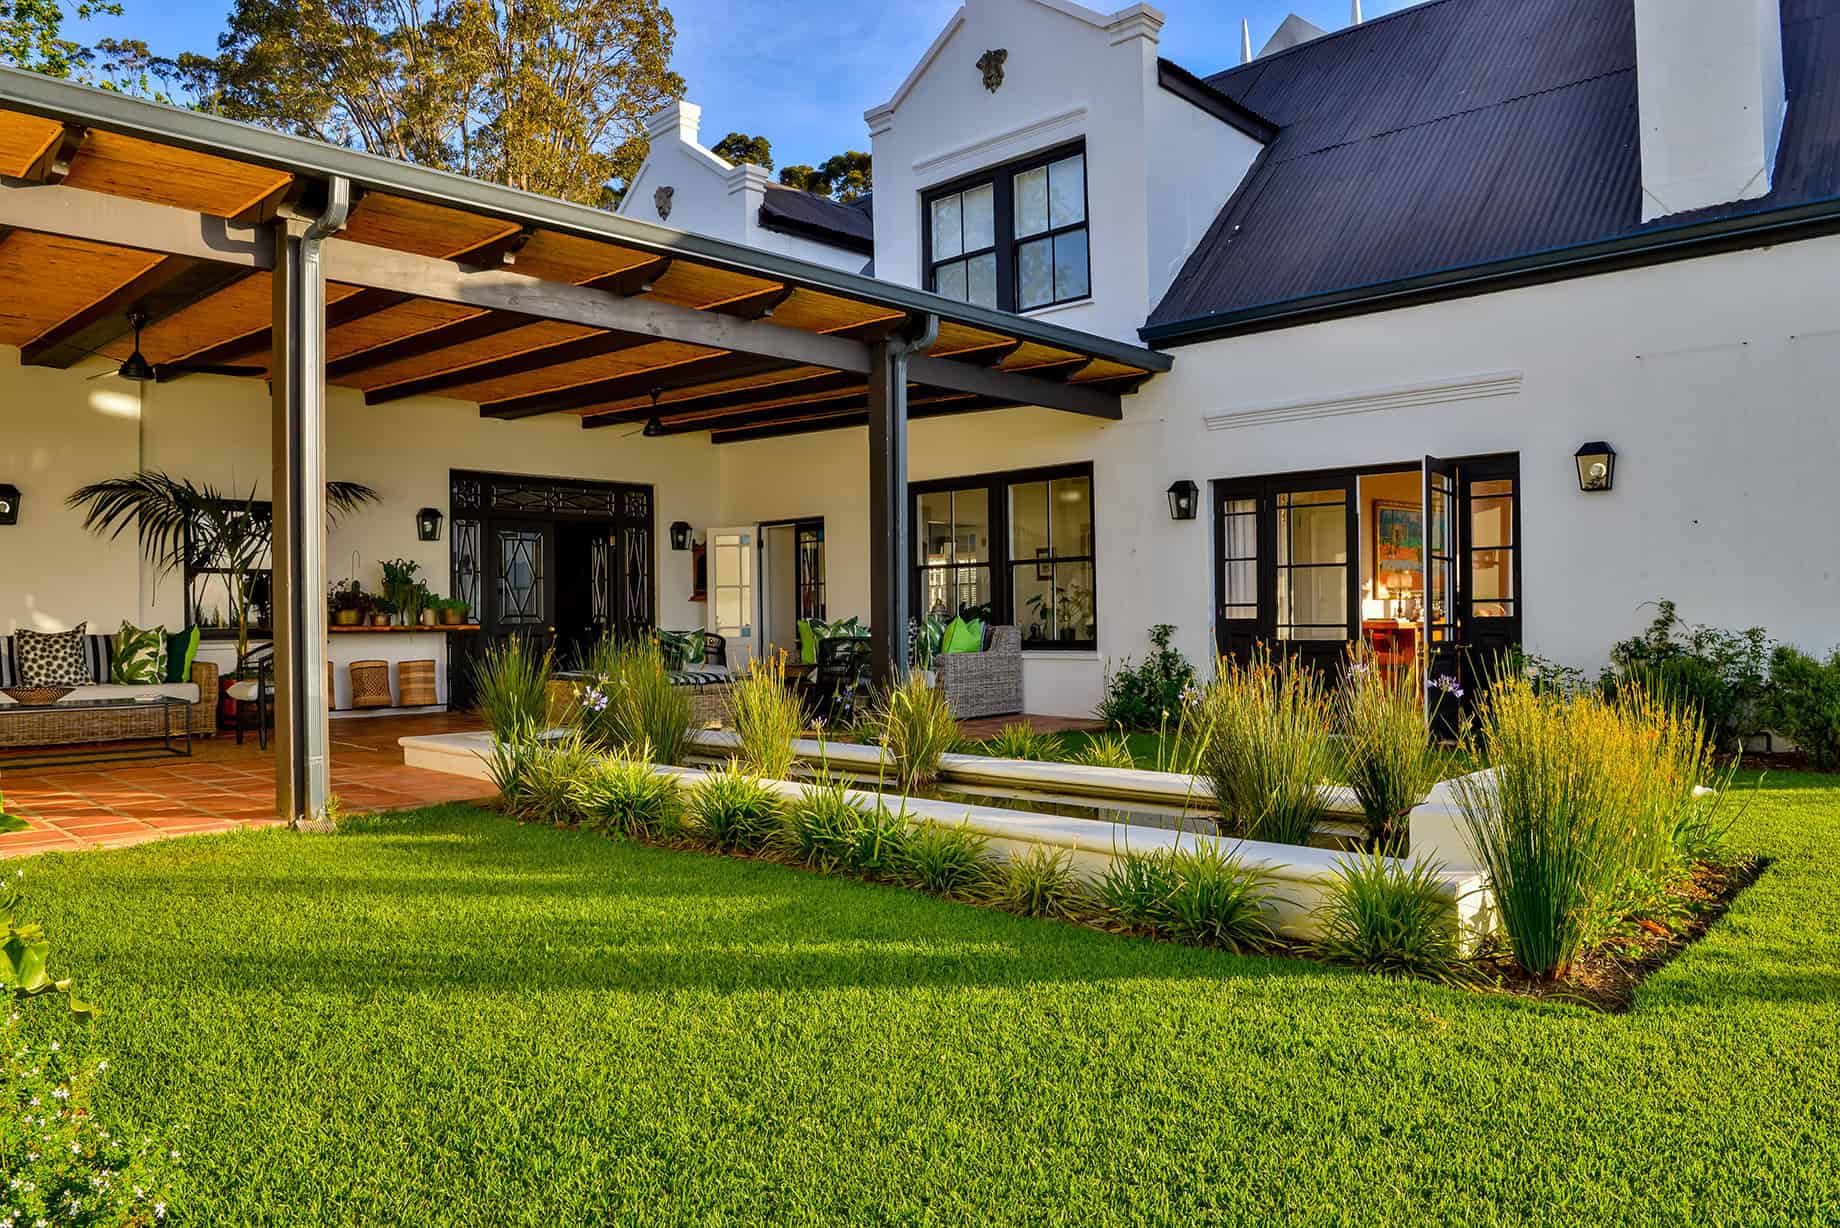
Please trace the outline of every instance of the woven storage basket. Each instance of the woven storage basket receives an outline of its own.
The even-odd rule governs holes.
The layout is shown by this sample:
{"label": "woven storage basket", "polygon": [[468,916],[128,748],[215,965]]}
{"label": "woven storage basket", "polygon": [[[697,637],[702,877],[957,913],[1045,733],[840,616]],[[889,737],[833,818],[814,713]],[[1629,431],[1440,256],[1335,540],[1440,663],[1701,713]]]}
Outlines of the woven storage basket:
{"label": "woven storage basket", "polygon": [[380,660],[353,661],[349,667],[351,682],[351,707],[355,709],[390,707],[394,705],[391,689],[388,663]]}
{"label": "woven storage basket", "polygon": [[432,659],[399,661],[397,668],[400,703],[402,707],[429,706],[437,704],[435,674],[436,663]]}
{"label": "woven storage basket", "polygon": [[72,691],[71,687],[16,687],[6,689],[5,693],[19,703],[29,705],[38,705],[54,703]]}

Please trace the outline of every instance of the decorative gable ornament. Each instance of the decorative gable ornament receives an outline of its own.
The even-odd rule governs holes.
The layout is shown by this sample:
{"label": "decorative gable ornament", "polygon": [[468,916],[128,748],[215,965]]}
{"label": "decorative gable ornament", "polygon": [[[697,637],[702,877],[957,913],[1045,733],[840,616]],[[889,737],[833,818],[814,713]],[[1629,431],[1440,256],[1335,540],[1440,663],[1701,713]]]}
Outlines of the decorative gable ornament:
{"label": "decorative gable ornament", "polygon": [[657,188],[654,193],[654,205],[660,222],[667,220],[671,212],[674,194],[674,187],[666,185]]}
{"label": "decorative gable ornament", "polygon": [[983,84],[987,91],[994,93],[1001,87],[1004,79],[1004,71],[1008,53],[1006,49],[991,49],[984,52],[976,64],[982,75]]}

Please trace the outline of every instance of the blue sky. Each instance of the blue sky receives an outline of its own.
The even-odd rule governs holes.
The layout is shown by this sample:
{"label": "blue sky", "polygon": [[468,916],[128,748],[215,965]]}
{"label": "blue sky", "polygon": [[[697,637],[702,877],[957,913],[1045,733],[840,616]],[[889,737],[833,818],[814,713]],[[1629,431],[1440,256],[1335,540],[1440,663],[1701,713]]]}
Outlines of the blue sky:
{"label": "blue sky", "polygon": [[[815,162],[846,148],[868,148],[862,112],[887,98],[959,4],[953,0],[666,0],[678,29],[674,66],[685,79],[689,98],[704,107],[702,136],[710,144],[734,128],[764,134],[772,141],[776,163]],[[1349,0],[1154,0],[1168,18],[1162,37],[1162,54],[1202,75],[1237,62],[1240,18],[1250,20],[1255,51],[1291,10],[1331,31],[1348,22]],[[70,34],[86,42],[102,34],[144,38],[158,53],[214,49],[230,0],[124,0],[124,16],[70,27]],[[1368,19],[1405,6],[1408,0],[1363,0]],[[1118,8],[1124,2],[1091,4],[1091,8]]]}

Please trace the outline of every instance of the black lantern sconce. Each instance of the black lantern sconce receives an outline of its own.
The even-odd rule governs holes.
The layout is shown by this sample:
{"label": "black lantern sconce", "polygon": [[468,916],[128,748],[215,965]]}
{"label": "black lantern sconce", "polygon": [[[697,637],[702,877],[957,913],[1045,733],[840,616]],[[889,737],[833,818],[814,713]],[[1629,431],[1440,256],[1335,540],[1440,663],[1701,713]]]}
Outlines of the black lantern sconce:
{"label": "black lantern sconce", "polygon": [[1613,488],[1616,452],[1608,443],[1603,441],[1593,441],[1581,445],[1575,454],[1575,461],[1580,490],[1587,493],[1606,492]]}
{"label": "black lantern sconce", "polygon": [[0,484],[0,526],[16,525],[18,521],[20,498],[20,491],[18,487],[10,484]]}
{"label": "black lantern sconce", "polygon": [[433,507],[424,507],[417,512],[416,517],[417,534],[420,541],[430,542],[439,541],[444,514],[438,509]]}
{"label": "black lantern sconce", "polygon": [[1167,493],[1170,518],[1175,521],[1186,521],[1195,519],[1197,515],[1199,487],[1190,479],[1180,479],[1169,486]]}
{"label": "black lantern sconce", "polygon": [[681,520],[671,523],[669,530],[671,548],[676,551],[689,550],[691,543],[692,528],[689,523]]}

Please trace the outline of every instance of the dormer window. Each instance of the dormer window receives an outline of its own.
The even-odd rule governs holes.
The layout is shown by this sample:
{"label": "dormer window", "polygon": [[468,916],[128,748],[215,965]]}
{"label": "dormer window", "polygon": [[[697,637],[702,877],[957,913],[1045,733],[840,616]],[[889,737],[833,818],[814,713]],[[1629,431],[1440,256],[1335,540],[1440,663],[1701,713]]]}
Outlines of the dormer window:
{"label": "dormer window", "polygon": [[924,198],[927,226],[924,238],[928,288],[946,297],[1003,310],[1022,312],[1086,298],[1091,293],[1084,147],[1064,147],[973,175],[928,192]]}

